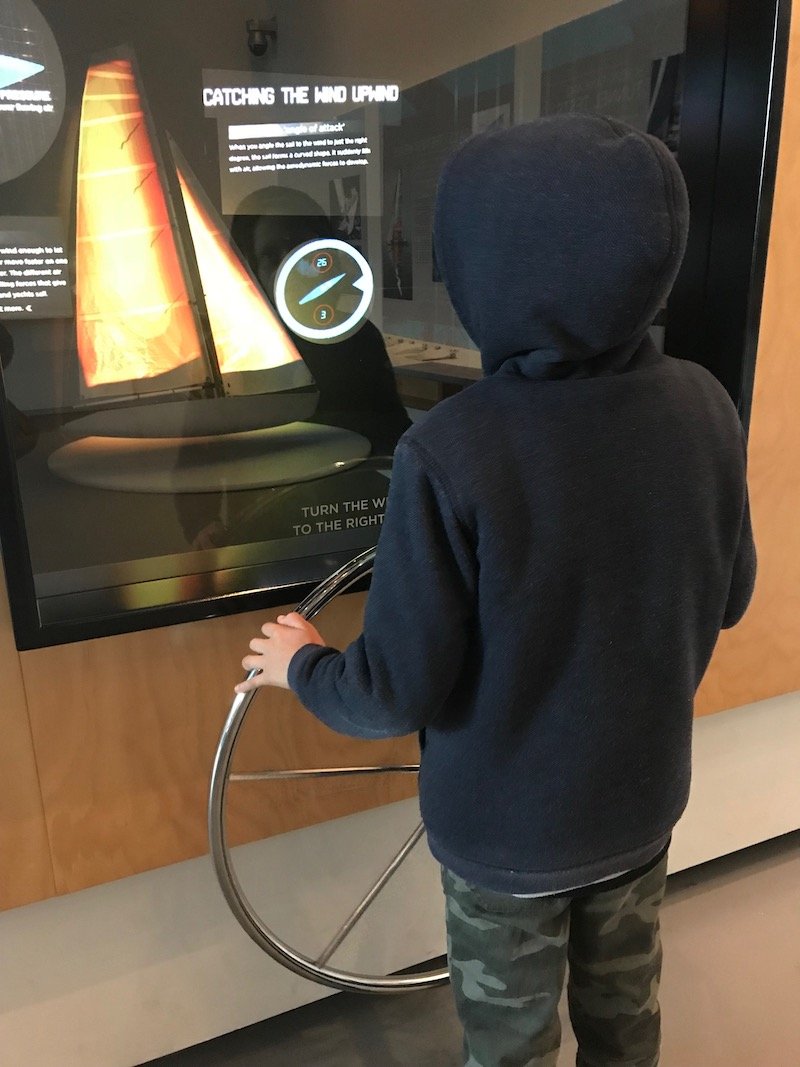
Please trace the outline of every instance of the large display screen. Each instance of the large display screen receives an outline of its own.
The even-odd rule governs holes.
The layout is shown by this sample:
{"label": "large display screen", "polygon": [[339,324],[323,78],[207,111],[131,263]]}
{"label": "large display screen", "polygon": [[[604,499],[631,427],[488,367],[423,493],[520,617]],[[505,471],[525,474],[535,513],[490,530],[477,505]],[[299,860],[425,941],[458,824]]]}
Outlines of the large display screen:
{"label": "large display screen", "polygon": [[[692,190],[718,178],[727,74],[731,71],[729,10],[683,0],[577,0],[477,6],[467,0],[404,4],[402,13],[332,0],[278,2],[274,18],[259,18],[245,0],[126,4],[119,0],[0,0],[0,353],[2,357],[2,545],[18,645],[30,647],[290,601],[379,537],[397,439],[439,401],[480,377],[480,358],[454,313],[437,269],[431,235],[436,181],[447,155],[474,133],[568,110],[606,113],[660,136],[679,157]],[[713,210],[700,199],[682,291],[654,326],[658,343],[713,364],[713,343],[694,346],[681,321],[703,328],[698,291],[708,292]],[[752,178],[760,192],[776,7],[767,3],[748,35],[756,97]],[[742,268],[750,285],[756,216],[763,203],[755,198]]]}

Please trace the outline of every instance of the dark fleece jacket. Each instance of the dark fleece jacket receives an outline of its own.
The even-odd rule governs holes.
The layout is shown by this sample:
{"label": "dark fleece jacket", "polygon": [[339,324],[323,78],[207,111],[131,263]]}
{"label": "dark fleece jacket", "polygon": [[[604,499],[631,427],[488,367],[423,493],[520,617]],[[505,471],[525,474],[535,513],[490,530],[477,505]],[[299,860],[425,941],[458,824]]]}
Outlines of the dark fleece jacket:
{"label": "dark fleece jacket", "polygon": [[358,737],[385,737],[426,729],[419,789],[431,850],[440,861],[473,884],[511,893],[557,892],[636,867],[660,851],[685,806],[689,787],[693,699],[721,629],[739,621],[752,595],[756,564],[746,494],[744,441],[736,411],[718,381],[697,365],[659,355],[647,329],[671,289],[685,245],[689,205],[680,172],[663,144],[620,124],[594,117],[560,116],[472,138],[451,159],[440,181],[435,228],[437,258],[456,310],[482,354],[486,378],[438,407],[403,437],[398,449],[363,634],[344,653],[307,645],[292,660],[289,680],[303,703],[329,727]]}

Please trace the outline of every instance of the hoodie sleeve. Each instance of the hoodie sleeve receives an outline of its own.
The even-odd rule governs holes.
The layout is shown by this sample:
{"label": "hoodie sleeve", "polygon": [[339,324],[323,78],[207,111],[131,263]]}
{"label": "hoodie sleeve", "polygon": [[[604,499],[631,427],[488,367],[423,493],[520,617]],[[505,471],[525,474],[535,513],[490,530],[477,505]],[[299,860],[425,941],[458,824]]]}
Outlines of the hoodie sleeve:
{"label": "hoodie sleeve", "polygon": [[757,566],[756,550],[753,535],[748,497],[746,497],[737,553],[734,564],[726,609],[722,626],[724,630],[733,627],[741,621],[750,603],[754,590]]}
{"label": "hoodie sleeve", "polygon": [[430,725],[453,688],[462,668],[474,604],[477,562],[466,528],[460,520],[434,460],[415,441],[405,439],[396,450],[388,502],[366,609],[363,634],[343,652],[308,644],[294,655],[289,668],[289,684],[306,707],[330,728],[347,735],[366,738],[402,736]]}

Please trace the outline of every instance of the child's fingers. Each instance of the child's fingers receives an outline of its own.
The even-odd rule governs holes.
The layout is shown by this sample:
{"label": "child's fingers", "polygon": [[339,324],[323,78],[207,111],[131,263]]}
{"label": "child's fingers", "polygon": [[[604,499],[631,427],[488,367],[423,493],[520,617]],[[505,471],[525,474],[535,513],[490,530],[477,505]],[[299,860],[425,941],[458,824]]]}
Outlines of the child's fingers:
{"label": "child's fingers", "polygon": [[250,680],[238,684],[234,687],[234,691],[238,694],[242,694],[250,692],[259,687],[257,682],[254,680]]}
{"label": "child's fingers", "polygon": [[255,677],[246,679],[239,683],[234,688],[235,692],[240,693],[245,693],[254,689],[263,684],[261,664],[260,656],[245,656],[242,661],[242,666],[245,671],[249,672],[256,669],[258,673]]}
{"label": "child's fingers", "polygon": [[296,612],[288,613],[290,614],[278,616],[277,621],[281,625],[296,629],[304,629],[309,625],[307,621],[303,616]]}

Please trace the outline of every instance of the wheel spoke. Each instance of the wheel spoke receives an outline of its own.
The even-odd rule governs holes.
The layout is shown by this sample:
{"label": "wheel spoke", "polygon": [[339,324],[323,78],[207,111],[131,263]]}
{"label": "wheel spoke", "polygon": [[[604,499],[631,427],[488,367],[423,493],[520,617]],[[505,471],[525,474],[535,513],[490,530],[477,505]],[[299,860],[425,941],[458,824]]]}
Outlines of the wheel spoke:
{"label": "wheel spoke", "polygon": [[424,824],[420,822],[384,871],[375,882],[315,962],[320,966],[324,966],[346,938],[424,834]]}
{"label": "wheel spoke", "polygon": [[270,770],[259,772],[236,774],[231,774],[229,778],[230,782],[303,779],[313,779],[350,776],[374,775],[388,773],[417,773],[420,765],[381,765],[374,766],[343,768],[326,768],[298,770]]}

